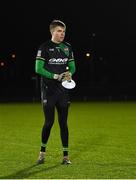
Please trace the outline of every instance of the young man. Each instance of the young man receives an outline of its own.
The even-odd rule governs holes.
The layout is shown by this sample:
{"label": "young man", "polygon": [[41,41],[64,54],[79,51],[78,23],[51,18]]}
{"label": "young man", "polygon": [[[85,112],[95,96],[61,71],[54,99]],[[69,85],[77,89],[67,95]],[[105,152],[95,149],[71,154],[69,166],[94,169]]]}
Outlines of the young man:
{"label": "young man", "polygon": [[44,163],[45,156],[46,152],[46,147],[47,143],[53,123],[54,123],[55,107],[56,107],[58,115],[58,119],[60,128],[61,139],[63,148],[63,159],[62,164],[69,164],[71,163],[68,156],[68,128],[67,123],[68,111],[69,101],[68,90],[63,87],[61,83],[65,80],[71,80],[72,76],[75,72],[75,64],[72,49],[70,44],[63,41],[65,37],[66,26],[62,21],[58,20],[53,20],[50,25],[51,40],[48,41],[44,43],[39,47],[36,59],[35,69],[37,73],[41,75],[41,95],[45,120],[42,130],[41,138],[42,140],[40,152],[37,162],[39,164]]}

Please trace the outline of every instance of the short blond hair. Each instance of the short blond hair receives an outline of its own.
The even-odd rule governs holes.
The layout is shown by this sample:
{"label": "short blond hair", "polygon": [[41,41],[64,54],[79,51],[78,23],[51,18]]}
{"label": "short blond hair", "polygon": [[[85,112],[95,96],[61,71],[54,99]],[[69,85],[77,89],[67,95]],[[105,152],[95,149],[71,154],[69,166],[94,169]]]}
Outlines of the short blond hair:
{"label": "short blond hair", "polygon": [[63,27],[66,31],[66,27],[65,23],[59,20],[53,20],[50,24],[49,28],[51,33],[53,29],[58,26]]}

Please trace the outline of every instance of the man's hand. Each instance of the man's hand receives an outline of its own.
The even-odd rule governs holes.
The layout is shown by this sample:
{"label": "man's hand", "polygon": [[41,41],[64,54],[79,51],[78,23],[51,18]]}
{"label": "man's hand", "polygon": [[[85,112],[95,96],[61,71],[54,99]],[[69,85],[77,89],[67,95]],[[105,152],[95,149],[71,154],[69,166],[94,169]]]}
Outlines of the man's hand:
{"label": "man's hand", "polygon": [[69,81],[72,79],[71,74],[70,72],[66,71],[66,72],[59,74],[54,74],[54,79],[55,79],[61,82],[66,80]]}
{"label": "man's hand", "polygon": [[62,81],[67,81],[65,80],[70,81],[72,78],[71,73],[68,71],[66,72],[64,72],[64,77],[63,75]]}

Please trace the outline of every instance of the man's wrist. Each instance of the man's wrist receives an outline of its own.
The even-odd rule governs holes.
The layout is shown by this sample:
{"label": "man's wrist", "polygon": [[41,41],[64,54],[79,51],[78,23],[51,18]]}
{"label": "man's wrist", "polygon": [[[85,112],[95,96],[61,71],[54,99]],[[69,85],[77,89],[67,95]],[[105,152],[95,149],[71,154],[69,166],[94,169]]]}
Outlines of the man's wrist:
{"label": "man's wrist", "polygon": [[72,77],[72,73],[69,71],[70,76]]}
{"label": "man's wrist", "polygon": [[53,79],[58,79],[59,77],[59,75],[58,74],[54,74],[53,77]]}

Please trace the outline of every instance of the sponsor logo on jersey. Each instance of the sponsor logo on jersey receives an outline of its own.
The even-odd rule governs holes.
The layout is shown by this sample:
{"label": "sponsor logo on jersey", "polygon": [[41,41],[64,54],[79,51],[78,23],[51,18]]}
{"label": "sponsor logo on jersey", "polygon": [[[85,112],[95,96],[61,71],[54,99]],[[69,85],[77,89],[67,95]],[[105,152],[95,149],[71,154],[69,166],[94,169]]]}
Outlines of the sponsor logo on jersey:
{"label": "sponsor logo on jersey", "polygon": [[37,55],[37,56],[41,57],[41,50],[38,50]]}
{"label": "sponsor logo on jersey", "polygon": [[54,48],[50,48],[49,51],[54,51]]}
{"label": "sponsor logo on jersey", "polygon": [[49,59],[49,64],[66,64],[68,60],[68,58],[63,58],[65,59],[59,58],[55,59],[57,58],[51,58],[53,59]]}

